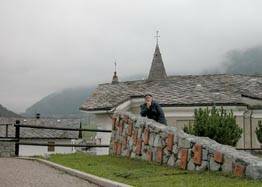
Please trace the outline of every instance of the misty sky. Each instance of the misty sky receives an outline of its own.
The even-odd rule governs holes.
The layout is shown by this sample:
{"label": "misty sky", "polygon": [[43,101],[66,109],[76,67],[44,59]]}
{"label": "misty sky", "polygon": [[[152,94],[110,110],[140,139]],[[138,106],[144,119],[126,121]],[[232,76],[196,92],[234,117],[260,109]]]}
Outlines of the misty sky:
{"label": "misty sky", "polygon": [[211,69],[218,66],[223,60],[225,53],[232,49],[244,49],[262,44],[262,0],[166,0],[91,0],[0,0],[0,104],[5,106],[17,112],[21,112],[32,104],[50,93],[65,88],[107,82],[111,80],[114,69],[113,61],[117,59],[119,77],[123,77],[135,74],[143,74],[149,70],[155,45],[155,31],[160,29],[160,48],[168,74],[191,74],[200,73],[207,69]]}

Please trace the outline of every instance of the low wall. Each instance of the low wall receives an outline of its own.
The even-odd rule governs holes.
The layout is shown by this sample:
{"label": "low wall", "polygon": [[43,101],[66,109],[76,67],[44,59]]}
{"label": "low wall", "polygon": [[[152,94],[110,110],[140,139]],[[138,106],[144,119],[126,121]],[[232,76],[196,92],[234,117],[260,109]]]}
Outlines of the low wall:
{"label": "low wall", "polygon": [[214,171],[219,171],[233,174],[237,176],[246,176],[255,179],[262,179],[262,159],[243,151],[238,151],[233,147],[219,144],[217,142],[206,137],[199,137],[187,134],[182,131],[178,131],[175,127],[168,127],[146,118],[142,117],[137,117],[129,113],[115,113],[112,120],[112,135],[110,145],[110,154],[132,158],[136,158],[160,163],[161,164],[186,170],[197,171],[209,170]]}
{"label": "low wall", "polygon": [[0,157],[10,157],[15,156],[15,144],[14,140],[6,139],[1,139],[0,142]]}

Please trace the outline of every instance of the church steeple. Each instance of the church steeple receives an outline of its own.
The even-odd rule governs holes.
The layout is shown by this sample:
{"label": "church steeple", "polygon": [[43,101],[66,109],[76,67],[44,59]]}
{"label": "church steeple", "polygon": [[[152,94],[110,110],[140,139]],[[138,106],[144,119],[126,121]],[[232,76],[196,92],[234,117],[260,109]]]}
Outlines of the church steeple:
{"label": "church steeple", "polygon": [[112,80],[112,84],[116,84],[119,83],[118,76],[117,77],[116,65],[117,67],[116,61],[114,62],[115,68],[114,74]]}
{"label": "church steeple", "polygon": [[154,54],[150,70],[148,78],[148,80],[165,80],[167,77],[166,71],[164,65],[160,51],[158,42],[158,38],[161,37],[158,35],[159,31],[157,31],[156,34],[156,45]]}

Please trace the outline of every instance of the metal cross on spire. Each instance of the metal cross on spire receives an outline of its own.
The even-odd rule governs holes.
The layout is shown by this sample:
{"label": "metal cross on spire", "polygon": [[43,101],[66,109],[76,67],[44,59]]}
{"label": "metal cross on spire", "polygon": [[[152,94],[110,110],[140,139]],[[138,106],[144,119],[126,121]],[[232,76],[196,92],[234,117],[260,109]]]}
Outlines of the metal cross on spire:
{"label": "metal cross on spire", "polygon": [[159,32],[159,31],[158,29],[156,32],[156,37],[155,35],[156,41],[157,45],[160,37]]}

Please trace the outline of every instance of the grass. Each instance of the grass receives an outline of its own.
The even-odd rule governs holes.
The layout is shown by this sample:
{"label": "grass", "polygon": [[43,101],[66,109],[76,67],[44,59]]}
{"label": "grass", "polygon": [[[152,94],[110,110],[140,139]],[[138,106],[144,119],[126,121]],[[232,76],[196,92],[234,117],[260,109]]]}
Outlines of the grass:
{"label": "grass", "polygon": [[248,186],[249,187],[262,186],[262,181],[251,180],[244,178],[239,178],[228,174],[224,174],[216,172],[208,172],[208,171],[199,173],[186,171],[168,167],[162,166],[144,161],[124,158],[123,157],[103,156],[98,156],[90,155],[82,153],[74,153],[65,155],[59,154],[51,155],[49,160],[56,163],[72,168],[85,172],[99,176],[135,186],[148,186],[153,187],[176,186],[183,187],[187,186],[198,187],[202,186],[219,187],[225,187],[229,186],[236,187]]}

